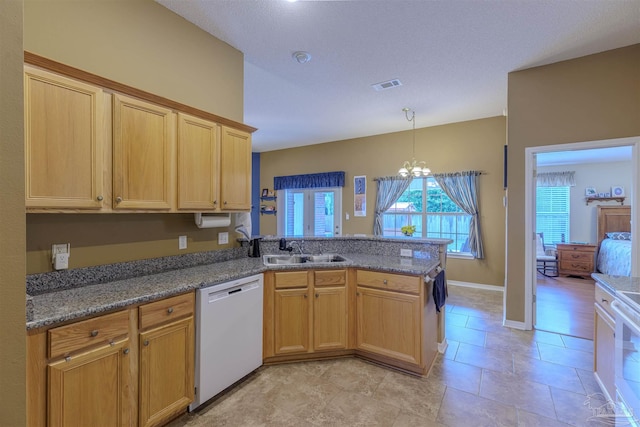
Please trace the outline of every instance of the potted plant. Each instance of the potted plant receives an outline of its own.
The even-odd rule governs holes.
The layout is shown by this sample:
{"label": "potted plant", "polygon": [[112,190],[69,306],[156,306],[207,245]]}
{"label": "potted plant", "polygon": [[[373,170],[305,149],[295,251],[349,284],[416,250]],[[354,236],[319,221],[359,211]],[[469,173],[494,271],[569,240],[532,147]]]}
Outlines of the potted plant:
{"label": "potted plant", "polygon": [[402,227],[401,228],[401,232],[406,236],[407,236],[411,237],[415,231],[416,229],[415,225],[407,225]]}

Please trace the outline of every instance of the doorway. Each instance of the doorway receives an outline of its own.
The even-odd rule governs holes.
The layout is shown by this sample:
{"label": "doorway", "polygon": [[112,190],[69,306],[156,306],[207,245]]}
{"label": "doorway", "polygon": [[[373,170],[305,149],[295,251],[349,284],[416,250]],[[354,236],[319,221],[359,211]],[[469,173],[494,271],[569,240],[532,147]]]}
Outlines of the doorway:
{"label": "doorway", "polygon": [[[525,247],[526,266],[525,283],[525,329],[532,329],[537,323],[536,314],[547,316],[554,297],[562,299],[563,295],[550,296],[541,294],[539,299],[537,295],[538,279],[539,275],[536,269],[535,244],[536,218],[536,183],[535,174],[538,168],[539,158],[548,163],[545,158],[560,158],[564,156],[572,160],[575,166],[579,157],[589,151],[603,149],[610,149],[616,147],[630,147],[630,160],[631,178],[628,183],[629,188],[625,190],[629,200],[626,204],[632,204],[632,218],[637,215],[633,201],[639,200],[640,187],[630,184],[638,182],[638,172],[640,168],[640,137],[566,144],[538,147],[530,147],[525,150],[526,163],[525,188],[525,228],[531,231],[532,240]],[[577,280],[587,280],[593,283],[591,279],[573,279],[569,278],[549,279],[541,285],[541,291],[552,290],[558,292],[564,285],[569,289],[580,290]],[[567,240],[591,241],[595,239],[595,220],[584,215],[580,218],[583,220],[582,231],[576,234],[577,237],[568,236]],[[576,183],[573,199],[581,198],[584,203],[585,186],[595,186],[597,182],[587,185],[582,180],[580,184]],[[633,260],[632,275],[638,275],[637,255],[639,248],[638,242],[634,241],[632,249],[632,256]],[[540,322],[541,329],[547,329],[554,323],[545,318],[546,322]],[[632,225],[632,233],[638,234],[640,225],[636,220]],[[576,313],[576,317],[580,317],[587,321],[589,317],[582,314]],[[557,332],[571,334],[569,329]],[[572,165],[565,162],[566,169],[570,169]],[[563,316],[567,317],[571,315],[564,312]],[[591,310],[593,301],[591,301],[589,310]],[[582,295],[582,300],[589,298]],[[550,305],[544,307],[545,302]],[[538,311],[538,304],[542,306]],[[551,287],[546,290],[544,286]]]}

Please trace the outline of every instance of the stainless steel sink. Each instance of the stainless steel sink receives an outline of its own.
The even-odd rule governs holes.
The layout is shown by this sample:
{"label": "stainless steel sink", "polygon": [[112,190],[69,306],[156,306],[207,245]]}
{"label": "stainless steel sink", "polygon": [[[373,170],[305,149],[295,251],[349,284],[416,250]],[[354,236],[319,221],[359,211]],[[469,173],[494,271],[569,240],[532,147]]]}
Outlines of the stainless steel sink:
{"label": "stainless steel sink", "polygon": [[336,254],[331,254],[309,255],[305,254],[297,255],[285,255],[263,255],[263,261],[265,265],[283,265],[308,264],[344,263],[349,261],[348,259]]}

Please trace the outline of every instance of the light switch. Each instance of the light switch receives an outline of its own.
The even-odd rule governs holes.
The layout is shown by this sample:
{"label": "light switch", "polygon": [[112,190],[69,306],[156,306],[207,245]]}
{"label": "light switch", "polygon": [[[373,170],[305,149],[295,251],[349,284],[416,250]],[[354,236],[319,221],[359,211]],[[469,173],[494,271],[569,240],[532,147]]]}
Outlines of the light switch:
{"label": "light switch", "polygon": [[218,233],[218,244],[222,245],[223,244],[228,244],[229,240],[228,241],[229,237],[228,232],[222,232]]}
{"label": "light switch", "polygon": [[179,236],[179,250],[182,250],[187,248],[187,236]]}

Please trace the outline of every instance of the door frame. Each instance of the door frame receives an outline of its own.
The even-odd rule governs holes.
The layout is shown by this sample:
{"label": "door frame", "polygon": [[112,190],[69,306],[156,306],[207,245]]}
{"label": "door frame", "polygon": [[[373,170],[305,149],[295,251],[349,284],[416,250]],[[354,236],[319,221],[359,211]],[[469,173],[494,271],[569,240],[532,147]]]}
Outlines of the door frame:
{"label": "door frame", "polygon": [[[570,143],[543,146],[529,147],[525,148],[525,230],[527,230],[529,242],[525,244],[524,263],[525,269],[524,273],[525,297],[524,330],[531,330],[535,324],[535,303],[534,296],[536,291],[535,244],[535,211],[536,207],[535,198],[535,185],[534,172],[537,167],[536,155],[540,153],[626,146],[632,146],[632,183],[640,183],[640,136],[626,138]],[[633,239],[632,244],[632,267],[631,276],[640,276],[640,267],[637,261],[640,250],[639,239]],[[640,200],[640,184],[635,184],[629,193],[632,195],[631,214],[632,219],[637,217],[637,204]],[[640,221],[632,221],[631,228],[632,235],[640,235]]]}

